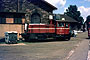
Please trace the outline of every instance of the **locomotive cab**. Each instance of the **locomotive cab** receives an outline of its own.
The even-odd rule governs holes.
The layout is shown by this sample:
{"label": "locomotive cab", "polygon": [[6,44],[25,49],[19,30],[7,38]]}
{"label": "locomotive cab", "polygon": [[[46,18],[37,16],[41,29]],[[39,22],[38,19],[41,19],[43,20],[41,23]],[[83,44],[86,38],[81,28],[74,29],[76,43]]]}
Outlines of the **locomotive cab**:
{"label": "locomotive cab", "polygon": [[69,23],[65,22],[56,21],[56,35],[60,38],[66,39],[70,40],[70,34]]}

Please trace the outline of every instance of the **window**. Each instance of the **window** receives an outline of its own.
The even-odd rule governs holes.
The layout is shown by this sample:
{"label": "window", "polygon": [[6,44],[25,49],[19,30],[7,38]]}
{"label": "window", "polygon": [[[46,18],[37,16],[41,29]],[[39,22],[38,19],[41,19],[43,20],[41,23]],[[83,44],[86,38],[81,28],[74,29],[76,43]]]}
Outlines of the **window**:
{"label": "window", "polygon": [[0,17],[0,24],[2,24],[6,23],[6,18],[4,17]]}
{"label": "window", "polygon": [[31,23],[40,23],[40,15],[38,13],[34,13],[33,15],[32,13],[31,19]]}
{"label": "window", "polygon": [[22,23],[22,18],[14,18],[14,22],[15,24],[19,24]]}
{"label": "window", "polygon": [[60,20],[60,15],[59,14],[55,14],[54,19],[55,20]]}
{"label": "window", "polygon": [[21,24],[22,22],[22,15],[18,14],[14,15],[14,23],[17,24]]}
{"label": "window", "polygon": [[68,28],[68,23],[66,23],[65,26],[65,28]]}
{"label": "window", "polygon": [[58,23],[58,27],[64,27],[64,23]]}
{"label": "window", "polygon": [[2,18],[2,23],[6,23],[6,18]]}
{"label": "window", "polygon": [[22,23],[22,18],[14,18],[14,22],[15,24],[19,24]]}

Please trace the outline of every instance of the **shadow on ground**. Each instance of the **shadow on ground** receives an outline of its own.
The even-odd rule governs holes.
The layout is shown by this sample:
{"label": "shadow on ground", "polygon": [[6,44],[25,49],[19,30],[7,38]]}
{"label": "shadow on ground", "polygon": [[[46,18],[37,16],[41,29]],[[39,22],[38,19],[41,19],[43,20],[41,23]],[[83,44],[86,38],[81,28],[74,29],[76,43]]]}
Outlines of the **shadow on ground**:
{"label": "shadow on ground", "polygon": [[67,41],[69,40],[59,39],[53,39],[41,40],[32,40],[34,39],[28,41],[24,40],[23,42],[26,42],[37,43],[49,42],[56,42],[59,41],[57,42],[61,41],[59,42],[63,41]]}
{"label": "shadow on ground", "polygon": [[[50,39],[42,40],[44,39],[40,40],[30,39],[32,40],[20,40],[16,41],[19,43],[20,42],[28,42],[33,43],[37,43],[50,42],[59,42],[64,41],[68,41],[70,40],[60,39]],[[0,43],[5,43],[5,38],[0,38]]]}
{"label": "shadow on ground", "polygon": [[5,38],[0,38],[0,43],[1,43],[5,42]]}
{"label": "shadow on ground", "polygon": [[89,40],[90,38],[85,38]]}

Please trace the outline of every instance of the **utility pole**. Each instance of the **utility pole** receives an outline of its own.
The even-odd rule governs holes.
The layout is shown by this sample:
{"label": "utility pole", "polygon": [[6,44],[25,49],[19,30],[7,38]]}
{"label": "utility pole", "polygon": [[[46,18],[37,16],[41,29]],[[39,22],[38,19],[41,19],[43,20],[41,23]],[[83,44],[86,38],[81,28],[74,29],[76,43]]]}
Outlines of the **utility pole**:
{"label": "utility pole", "polygon": [[19,12],[19,0],[17,0],[17,12]]}

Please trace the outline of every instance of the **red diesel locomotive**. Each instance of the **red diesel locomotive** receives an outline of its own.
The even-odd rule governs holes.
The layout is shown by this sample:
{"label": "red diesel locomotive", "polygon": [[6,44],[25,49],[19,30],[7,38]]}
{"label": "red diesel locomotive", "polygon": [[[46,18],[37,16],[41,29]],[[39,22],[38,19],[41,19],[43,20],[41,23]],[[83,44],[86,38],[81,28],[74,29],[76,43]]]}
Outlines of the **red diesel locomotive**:
{"label": "red diesel locomotive", "polygon": [[[21,34],[23,38],[27,41],[34,40],[45,40],[50,38],[59,39],[57,38],[61,39],[62,38],[66,40],[70,40],[70,32],[69,23],[65,22],[66,21],[62,22],[58,20],[54,20],[53,21],[53,17],[51,15],[50,18],[50,24],[25,24],[25,33],[23,33]],[[64,18],[61,20],[66,20]],[[54,23],[52,22],[54,21]]]}

